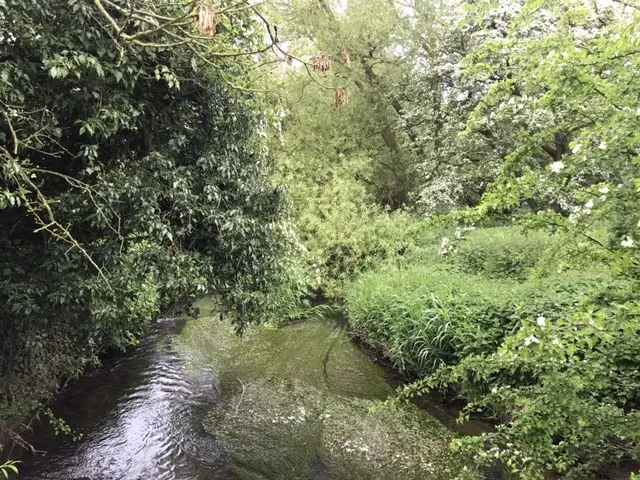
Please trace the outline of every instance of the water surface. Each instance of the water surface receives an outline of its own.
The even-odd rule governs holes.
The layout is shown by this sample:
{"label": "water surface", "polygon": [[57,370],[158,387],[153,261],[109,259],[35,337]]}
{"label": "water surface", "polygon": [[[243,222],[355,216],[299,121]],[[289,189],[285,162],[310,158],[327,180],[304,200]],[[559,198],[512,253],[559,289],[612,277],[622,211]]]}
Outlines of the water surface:
{"label": "water surface", "polygon": [[47,454],[25,464],[21,477],[34,480],[51,479],[133,480],[298,479],[453,479],[456,468],[447,450],[452,434],[431,416],[413,406],[372,411],[372,407],[392,393],[381,368],[351,342],[344,330],[331,320],[310,321],[280,328],[250,327],[242,338],[235,335],[231,326],[219,320],[212,300],[204,299],[197,304],[202,316],[196,320],[163,320],[152,325],[136,350],[105,361],[104,365],[71,384],[51,408],[83,437],[78,441],[53,435],[45,426],[34,433],[32,442]]}

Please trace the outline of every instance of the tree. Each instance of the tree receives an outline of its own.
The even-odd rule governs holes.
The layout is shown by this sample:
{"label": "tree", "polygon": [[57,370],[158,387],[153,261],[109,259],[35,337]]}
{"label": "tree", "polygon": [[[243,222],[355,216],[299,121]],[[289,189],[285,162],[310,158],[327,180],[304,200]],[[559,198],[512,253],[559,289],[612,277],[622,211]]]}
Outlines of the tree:
{"label": "tree", "polygon": [[240,328],[270,306],[267,293],[282,277],[282,251],[289,243],[283,229],[283,191],[271,184],[264,144],[254,133],[264,128],[265,116],[246,87],[256,62],[249,54],[266,51],[261,25],[244,3],[209,3],[125,2],[106,0],[1,0],[2,42],[0,46],[0,251],[0,338],[1,372],[5,406],[1,422],[26,414],[53,390],[61,379],[79,372],[106,348],[132,346],[145,323],[168,305],[206,291],[218,294],[239,313],[234,318]]}
{"label": "tree", "polygon": [[618,3],[536,0],[510,3],[475,2],[467,19],[486,40],[466,55],[466,77],[487,87],[468,119],[468,132],[509,132],[508,153],[477,208],[456,214],[457,218],[476,219],[505,214],[523,221],[527,227],[547,230],[560,234],[547,258],[545,273],[572,268],[608,267],[612,277],[599,294],[578,305],[578,310],[558,309],[561,318],[550,322],[543,316],[521,319],[520,327],[493,352],[472,355],[424,380],[418,390],[455,385],[469,401],[460,418],[479,411],[501,420],[497,430],[479,437],[456,440],[456,447],[468,453],[480,466],[502,462],[517,478],[540,479],[552,470],[573,479],[592,475],[608,462],[638,458],[639,433],[637,354],[640,329],[638,297],[638,149],[638,36],[640,17],[637,7]]}
{"label": "tree", "polygon": [[[297,58],[307,62],[307,71],[293,68],[294,76],[299,73],[307,74],[308,89],[327,90],[326,108],[331,106],[330,99],[336,91],[351,103],[358,97],[358,121],[349,125],[349,136],[355,144],[375,144],[377,151],[371,156],[371,174],[362,182],[378,203],[396,209],[410,204],[414,185],[412,173],[414,162],[411,150],[407,148],[403,133],[398,128],[398,111],[401,107],[393,101],[390,95],[392,89],[406,67],[405,59],[397,49],[401,43],[401,20],[395,7],[388,2],[380,0],[373,2],[350,1],[344,11],[328,2],[295,2],[284,7],[284,19],[283,40],[290,44]],[[326,59],[327,69],[314,69],[314,62],[318,59]]]}

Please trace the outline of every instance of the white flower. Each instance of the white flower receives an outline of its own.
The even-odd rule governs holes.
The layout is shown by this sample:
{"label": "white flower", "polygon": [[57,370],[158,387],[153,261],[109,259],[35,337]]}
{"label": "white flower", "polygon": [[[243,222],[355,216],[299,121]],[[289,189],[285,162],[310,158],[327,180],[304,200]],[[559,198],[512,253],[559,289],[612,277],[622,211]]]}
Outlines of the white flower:
{"label": "white flower", "polygon": [[493,387],[491,391],[492,394],[496,394],[498,391],[497,387]]}
{"label": "white flower", "polygon": [[536,337],[532,335],[531,335],[524,340],[524,345],[527,346],[531,345],[533,343],[539,343],[539,339]]}
{"label": "white flower", "polygon": [[605,194],[609,193],[609,188],[607,187],[603,187],[599,189],[599,192],[603,194]]}
{"label": "white flower", "polygon": [[594,204],[593,200],[589,200],[585,205],[585,209],[590,210],[594,207]]}
{"label": "white flower", "polygon": [[579,217],[579,215],[574,213],[571,213],[568,218],[568,220],[571,224],[576,225],[577,225]]}
{"label": "white flower", "polygon": [[444,248],[448,246],[449,241],[447,237],[443,237],[441,243],[441,248]]}
{"label": "white flower", "polygon": [[640,220],[639,220],[637,225],[638,227],[639,229],[640,227]]}
{"label": "white flower", "polygon": [[552,344],[558,346],[562,346],[562,345],[559,339],[558,338],[554,338],[554,341],[553,339]]}
{"label": "white flower", "polygon": [[546,320],[544,316],[541,315],[537,317],[537,324],[541,327],[545,327],[546,325]]}
{"label": "white flower", "polygon": [[600,143],[599,147],[601,150],[605,150],[607,149],[607,145],[605,141],[604,141]]}
{"label": "white flower", "polygon": [[563,170],[565,166],[563,162],[561,161],[555,161],[550,164],[550,168],[553,173],[559,173]]}
{"label": "white flower", "polygon": [[626,236],[626,238],[621,242],[621,246],[627,248],[632,248],[634,245],[634,241],[630,236]]}
{"label": "white flower", "polygon": [[581,151],[582,146],[581,144],[578,144],[572,149],[572,153],[576,154]]}

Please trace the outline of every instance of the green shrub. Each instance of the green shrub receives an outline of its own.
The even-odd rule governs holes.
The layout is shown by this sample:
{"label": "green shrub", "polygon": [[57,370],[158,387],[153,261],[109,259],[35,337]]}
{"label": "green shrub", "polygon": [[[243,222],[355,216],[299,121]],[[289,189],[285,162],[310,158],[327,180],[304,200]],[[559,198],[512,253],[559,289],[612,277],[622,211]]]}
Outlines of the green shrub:
{"label": "green shrub", "polygon": [[[598,268],[574,270],[535,279],[529,274],[552,239],[542,234],[525,238],[513,229],[495,228],[473,232],[454,253],[444,257],[436,251],[435,235],[417,234],[404,255],[360,276],[347,290],[346,307],[352,327],[365,342],[387,355],[404,373],[422,379],[407,387],[402,396],[407,398],[434,388],[453,388],[469,402],[461,414],[461,421],[476,411],[495,418],[500,423],[495,432],[454,441],[454,447],[471,456],[478,465],[505,467],[518,478],[542,479],[547,472],[559,472],[570,478],[587,478],[608,461],[639,457],[640,419],[637,409],[640,404],[640,361],[637,354],[640,348],[640,312],[631,283]],[[507,257],[520,249],[521,253],[513,262]],[[479,260],[471,254],[477,246]],[[490,236],[497,233],[495,243]]]}
{"label": "green shrub", "polygon": [[405,263],[405,259],[416,255],[434,257],[442,235],[440,230],[432,228],[428,222],[407,212],[401,211],[390,213],[376,207],[359,207],[349,202],[339,202],[324,208],[323,215],[308,215],[300,220],[300,227],[303,232],[300,239],[308,251],[308,260],[312,269],[317,272],[319,286],[329,298],[342,299],[345,287],[360,274],[388,264]]}
{"label": "green shrub", "polygon": [[388,270],[363,275],[348,289],[346,307],[352,328],[365,342],[382,351],[403,371],[412,375],[423,376],[432,373],[442,366],[455,364],[467,356],[495,351],[504,339],[518,330],[524,322],[542,315],[552,320],[575,308],[599,289],[604,277],[598,274],[570,273],[549,278],[522,283],[494,280],[472,275],[458,274],[430,267],[415,267],[409,269],[392,271]]}
{"label": "green shrub", "polygon": [[589,304],[554,321],[544,323],[528,322],[515,334],[509,337],[494,353],[468,356],[455,366],[443,368],[431,378],[405,389],[409,395],[435,388],[455,385],[470,402],[461,413],[461,420],[478,411],[493,415],[504,423],[495,431],[481,436],[462,439],[455,442],[456,447],[468,453],[481,465],[504,464],[514,474],[523,479],[543,479],[551,470],[570,478],[590,478],[605,464],[622,459],[638,459],[640,455],[640,414],[637,409],[640,401],[640,359],[637,354],[640,348],[640,306],[636,300],[621,301],[616,299],[612,306]]}
{"label": "green shrub", "polygon": [[[455,440],[454,447],[471,456],[477,465],[505,468],[517,478],[542,480],[550,471],[563,474],[570,478],[588,478],[605,464],[618,459],[637,459],[640,455],[640,393],[640,361],[637,354],[640,348],[640,309],[632,283],[599,268],[571,270],[536,279],[530,274],[552,239],[542,234],[524,237],[512,229],[494,228],[474,232],[449,255],[441,256],[434,236],[422,231],[413,238],[404,254],[359,277],[347,290],[346,307],[352,327],[365,342],[387,355],[404,373],[422,379],[406,387],[401,397],[408,398],[435,388],[452,388],[469,402],[461,414],[461,422],[477,411],[500,422],[495,432]],[[513,261],[508,258],[511,253],[521,251]],[[472,253],[477,246],[478,260]],[[494,243],[490,237],[498,232]]]}
{"label": "green shrub", "polygon": [[544,232],[530,232],[525,235],[516,227],[499,227],[476,230],[468,233],[468,239],[461,242],[450,260],[466,273],[483,275],[489,278],[512,278],[520,280],[526,279],[530,271],[538,262],[553,239]]}

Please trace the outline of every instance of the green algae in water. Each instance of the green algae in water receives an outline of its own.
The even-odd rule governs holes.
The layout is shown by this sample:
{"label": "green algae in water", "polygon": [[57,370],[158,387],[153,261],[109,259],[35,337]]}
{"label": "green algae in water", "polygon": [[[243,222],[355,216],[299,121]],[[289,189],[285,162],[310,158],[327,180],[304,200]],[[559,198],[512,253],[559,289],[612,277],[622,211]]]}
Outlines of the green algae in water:
{"label": "green algae in water", "polygon": [[[231,457],[230,474],[239,479],[314,479],[312,472],[321,464],[323,473],[317,478],[351,479],[447,479],[456,477],[448,446],[453,435],[430,416],[411,405],[403,405],[394,411],[385,409],[371,413],[372,407],[393,393],[384,378],[382,370],[351,342],[343,329],[336,328],[330,320],[305,322],[272,329],[257,326],[248,328],[242,337],[237,336],[230,325],[210,315],[188,323],[181,334],[179,347],[193,375],[203,371],[211,371],[222,387],[221,396],[209,410],[203,421],[204,428],[225,446]],[[199,302],[200,311],[214,315],[212,300],[206,299]]]}

